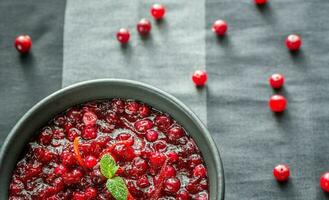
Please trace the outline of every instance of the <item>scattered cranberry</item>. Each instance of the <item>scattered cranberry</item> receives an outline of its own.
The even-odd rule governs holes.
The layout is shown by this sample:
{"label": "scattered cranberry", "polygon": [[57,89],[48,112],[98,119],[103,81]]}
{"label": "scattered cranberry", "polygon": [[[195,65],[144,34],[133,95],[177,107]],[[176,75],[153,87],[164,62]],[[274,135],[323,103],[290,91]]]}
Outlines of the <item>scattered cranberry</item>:
{"label": "scattered cranberry", "polygon": [[213,23],[212,27],[212,31],[218,35],[219,36],[224,36],[226,32],[228,27],[226,22],[223,20],[217,20]]}
{"label": "scattered cranberry", "polygon": [[174,152],[170,152],[167,154],[169,162],[174,163],[176,163],[178,161],[179,157],[177,153]]}
{"label": "scattered cranberry", "polygon": [[174,167],[168,165],[167,167],[166,165],[165,172],[165,177],[168,178],[175,177],[176,175],[176,171]]}
{"label": "scattered cranberry", "polygon": [[158,132],[154,130],[149,130],[145,133],[147,134],[145,135],[147,140],[150,142],[153,142],[157,140],[158,138]]}
{"label": "scattered cranberry", "polygon": [[286,46],[289,50],[294,51],[299,50],[302,44],[302,41],[300,36],[293,34],[292,34],[288,36],[285,41],[286,45]]}
{"label": "scattered cranberry", "polygon": [[97,159],[93,156],[87,156],[85,159],[85,166],[89,168],[93,168],[97,163]]}
{"label": "scattered cranberry", "polygon": [[30,49],[32,46],[32,41],[30,36],[26,35],[21,35],[17,37],[16,36],[15,43],[15,47],[17,50],[19,52],[23,54],[28,53]]}
{"label": "scattered cranberry", "polygon": [[273,174],[277,181],[283,182],[288,180],[288,179],[290,175],[290,170],[288,166],[283,164],[280,164],[276,166],[273,170]]}
{"label": "scattered cranberry", "polygon": [[144,120],[137,121],[134,126],[135,126],[136,130],[140,132],[144,132],[152,128],[153,126],[153,122],[149,119],[142,119]]}
{"label": "scattered cranberry", "polygon": [[192,79],[195,85],[198,86],[204,86],[206,84],[208,77],[207,73],[204,71],[198,70],[196,71],[195,71],[192,77]]}
{"label": "scattered cranberry", "polygon": [[329,172],[327,172],[323,174],[320,178],[320,185],[323,190],[327,192],[329,192]]}
{"label": "scattered cranberry", "polygon": [[180,138],[184,135],[184,130],[179,126],[173,126],[175,127],[171,127],[168,131],[167,136],[168,136],[170,140],[176,140]]}
{"label": "scattered cranberry", "polygon": [[128,29],[122,28],[117,32],[116,38],[117,36],[117,40],[121,43],[124,44],[128,42],[130,37],[130,33]]}
{"label": "scattered cranberry", "polygon": [[176,196],[176,199],[179,200],[190,200],[190,196],[188,192],[185,190],[181,190],[183,191],[179,191]]}
{"label": "scattered cranberry", "polygon": [[267,0],[254,0],[255,3],[259,5],[262,5],[267,3]]}
{"label": "scattered cranberry", "polygon": [[137,25],[137,30],[140,34],[144,35],[148,34],[151,30],[152,27],[150,21],[147,19],[144,18],[140,20]]}
{"label": "scattered cranberry", "polygon": [[270,76],[269,81],[270,84],[272,88],[277,89],[281,88],[283,85],[285,80],[283,75],[279,74],[274,74]]}
{"label": "scattered cranberry", "polygon": [[170,194],[174,194],[177,193],[180,188],[181,184],[180,180],[177,178],[171,178],[167,179],[164,183],[164,191]]}
{"label": "scattered cranberry", "polygon": [[82,119],[85,125],[88,126],[92,126],[96,124],[97,118],[97,117],[94,113],[90,112],[86,112],[83,116],[83,119]]}
{"label": "scattered cranberry", "polygon": [[143,176],[139,179],[138,179],[136,183],[138,187],[139,186],[140,188],[144,188],[149,186],[150,184],[150,183],[147,176]]}
{"label": "scattered cranberry", "polygon": [[160,4],[156,4],[152,5],[152,6],[150,10],[152,16],[157,20],[162,19],[164,17],[165,13],[166,10],[164,6]]}
{"label": "scattered cranberry", "polygon": [[67,173],[67,168],[64,166],[60,164],[61,165],[56,166],[54,170],[54,173],[59,176],[63,176],[62,175]]}
{"label": "scattered cranberry", "polygon": [[90,199],[94,199],[97,195],[97,190],[94,188],[90,187],[86,189],[85,192],[86,197]]}
{"label": "scattered cranberry", "polygon": [[150,158],[151,165],[157,167],[161,167],[164,163],[166,159],[166,157],[162,154],[158,153],[154,153],[150,156],[149,160]]}
{"label": "scattered cranberry", "polygon": [[193,175],[196,177],[198,177],[202,178],[206,177],[206,175],[207,171],[204,165],[202,164],[200,164],[196,166],[193,171]]}
{"label": "scattered cranberry", "polygon": [[95,127],[87,126],[89,127],[86,127],[84,128],[82,133],[82,137],[87,140],[95,139],[97,136],[97,131]]}
{"label": "scattered cranberry", "polygon": [[269,104],[270,109],[274,112],[283,112],[286,108],[287,101],[285,97],[281,95],[274,95],[270,97]]}

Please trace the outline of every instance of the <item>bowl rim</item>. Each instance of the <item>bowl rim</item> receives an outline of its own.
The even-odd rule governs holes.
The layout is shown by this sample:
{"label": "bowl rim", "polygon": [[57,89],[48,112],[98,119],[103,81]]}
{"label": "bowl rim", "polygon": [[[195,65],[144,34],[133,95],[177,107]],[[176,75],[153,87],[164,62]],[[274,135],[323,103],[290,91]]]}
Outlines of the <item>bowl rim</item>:
{"label": "bowl rim", "polygon": [[17,131],[23,122],[30,118],[33,112],[40,109],[43,105],[55,98],[63,94],[72,90],[92,84],[105,83],[118,83],[130,86],[142,88],[157,94],[173,103],[189,116],[193,122],[202,130],[203,130],[202,134],[204,134],[207,141],[210,145],[209,147],[214,154],[216,167],[219,173],[218,177],[220,185],[218,193],[220,194],[220,200],[224,200],[225,192],[225,183],[224,170],[222,160],[218,148],[206,126],[204,124],[197,116],[194,112],[178,99],[172,95],[158,88],[142,82],[132,80],[124,79],[107,78],[105,79],[96,79],[79,82],[68,86],[58,90],[47,96],[41,100],[32,107],[19,119],[6,137],[1,148],[0,153],[0,167],[2,167],[4,162],[4,158],[10,146],[14,141],[19,131]]}

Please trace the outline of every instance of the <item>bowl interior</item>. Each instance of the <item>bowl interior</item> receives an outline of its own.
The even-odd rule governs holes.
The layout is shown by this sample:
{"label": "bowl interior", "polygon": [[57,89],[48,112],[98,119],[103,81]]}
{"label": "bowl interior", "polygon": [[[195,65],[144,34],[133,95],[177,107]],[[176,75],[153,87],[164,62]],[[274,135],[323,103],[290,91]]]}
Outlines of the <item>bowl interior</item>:
{"label": "bowl interior", "polygon": [[24,115],[11,131],[2,148],[0,155],[0,199],[7,199],[9,183],[11,179],[12,172],[20,155],[23,151],[25,146],[41,127],[57,114],[74,105],[82,103],[90,100],[110,98],[123,98],[139,100],[148,104],[155,108],[168,113],[183,126],[194,139],[202,153],[206,163],[209,175],[210,195],[211,199],[220,200],[224,198],[224,181],[222,165],[218,151],[208,131],[198,118],[187,108],[174,97],[155,88],[138,82],[123,80],[107,80],[97,80],[80,83],[63,89],[47,97],[36,105]]}

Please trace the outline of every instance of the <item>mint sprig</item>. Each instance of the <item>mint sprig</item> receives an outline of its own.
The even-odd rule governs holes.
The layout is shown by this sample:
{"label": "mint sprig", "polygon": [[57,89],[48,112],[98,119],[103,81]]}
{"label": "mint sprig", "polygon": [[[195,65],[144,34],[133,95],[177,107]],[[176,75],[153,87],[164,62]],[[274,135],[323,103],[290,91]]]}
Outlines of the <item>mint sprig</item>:
{"label": "mint sprig", "polygon": [[111,194],[116,200],[127,200],[128,196],[128,190],[123,179],[120,177],[115,175],[119,167],[116,163],[112,156],[108,155],[110,154],[106,154],[101,158],[100,163],[100,170],[103,176],[104,176],[108,179],[106,183],[106,186],[108,190]]}

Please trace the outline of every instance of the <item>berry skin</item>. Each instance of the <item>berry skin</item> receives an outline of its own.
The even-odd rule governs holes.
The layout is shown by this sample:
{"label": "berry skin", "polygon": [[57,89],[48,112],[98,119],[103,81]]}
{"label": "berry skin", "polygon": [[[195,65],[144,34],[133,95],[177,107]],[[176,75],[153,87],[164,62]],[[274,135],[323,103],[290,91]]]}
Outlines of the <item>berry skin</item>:
{"label": "berry skin", "polygon": [[93,168],[97,163],[97,159],[93,156],[87,156],[85,160],[85,166],[89,168]]}
{"label": "berry skin", "polygon": [[86,112],[83,116],[83,119],[82,119],[85,125],[88,126],[92,126],[96,124],[97,118],[97,117],[94,113],[90,112]]}
{"label": "berry skin", "polygon": [[200,164],[196,166],[193,170],[193,176],[202,178],[206,177],[207,171],[203,164]]}
{"label": "berry skin", "polygon": [[302,44],[302,41],[300,36],[293,34],[292,34],[288,36],[285,41],[286,46],[290,51],[294,51],[299,50]]}
{"label": "berry skin", "polygon": [[146,133],[145,138],[146,136],[147,141],[152,142],[156,141],[158,138],[158,132],[154,130],[148,130]]}
{"label": "berry skin", "polygon": [[194,72],[192,76],[192,79],[195,85],[198,86],[204,86],[206,84],[208,77],[207,73],[204,71],[198,70]]}
{"label": "berry skin", "polygon": [[140,34],[144,35],[148,34],[151,30],[152,27],[150,21],[147,19],[144,18],[140,20],[137,25],[137,30]]}
{"label": "berry skin", "polygon": [[270,109],[274,112],[283,112],[286,108],[287,101],[285,97],[281,95],[274,95],[270,97],[269,104]]}
{"label": "berry skin", "polygon": [[130,33],[128,29],[122,28],[117,32],[116,36],[117,38],[117,39],[120,43],[124,44],[128,43],[130,37]]}
{"label": "berry skin", "polygon": [[19,53],[25,54],[29,52],[32,46],[32,40],[30,36],[26,35],[19,35],[21,36],[16,37],[15,42],[15,47]]}
{"label": "berry skin", "polygon": [[152,6],[150,10],[152,16],[157,20],[162,19],[164,17],[166,10],[164,6],[160,4],[156,4],[152,5]]}
{"label": "berry skin", "polygon": [[180,188],[181,184],[180,180],[177,178],[171,178],[167,179],[164,183],[164,191],[170,194],[176,194]]}
{"label": "berry skin", "polygon": [[323,174],[320,178],[320,186],[325,192],[329,192],[329,172],[327,172]]}
{"label": "berry skin", "polygon": [[254,0],[254,2],[258,5],[262,5],[267,3],[267,0]]}
{"label": "berry skin", "polygon": [[282,182],[287,181],[290,175],[290,170],[288,166],[283,164],[280,164],[276,166],[273,170],[273,174],[277,181]]}
{"label": "berry skin", "polygon": [[217,20],[213,23],[212,27],[212,31],[218,35],[219,36],[224,36],[228,28],[228,27],[227,23],[223,20]]}
{"label": "berry skin", "polygon": [[276,89],[280,89],[283,85],[285,80],[284,76],[281,74],[279,74],[275,73],[277,74],[272,74],[269,79],[269,82],[272,88]]}

